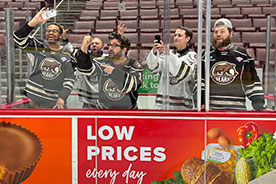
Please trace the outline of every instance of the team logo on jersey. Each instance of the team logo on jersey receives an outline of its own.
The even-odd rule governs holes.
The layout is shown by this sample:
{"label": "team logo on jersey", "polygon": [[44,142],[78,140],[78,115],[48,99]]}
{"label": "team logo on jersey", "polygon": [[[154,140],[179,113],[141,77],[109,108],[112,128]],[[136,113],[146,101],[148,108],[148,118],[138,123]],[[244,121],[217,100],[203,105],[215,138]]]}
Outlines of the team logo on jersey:
{"label": "team logo on jersey", "polygon": [[110,79],[109,79],[104,83],[103,90],[104,92],[109,99],[113,101],[117,101],[123,98],[124,97],[124,93],[123,93],[119,90],[117,85]]}
{"label": "team logo on jersey", "polygon": [[225,85],[229,84],[234,81],[238,73],[236,70],[236,65],[232,63],[230,63],[226,61],[220,61],[222,62],[215,63],[212,67],[210,72],[211,78],[214,82],[220,85]]}
{"label": "team logo on jersey", "polygon": [[54,79],[61,74],[62,70],[61,72],[61,64],[56,60],[52,58],[46,58],[42,60],[40,67],[42,77],[47,80],[52,80]]}

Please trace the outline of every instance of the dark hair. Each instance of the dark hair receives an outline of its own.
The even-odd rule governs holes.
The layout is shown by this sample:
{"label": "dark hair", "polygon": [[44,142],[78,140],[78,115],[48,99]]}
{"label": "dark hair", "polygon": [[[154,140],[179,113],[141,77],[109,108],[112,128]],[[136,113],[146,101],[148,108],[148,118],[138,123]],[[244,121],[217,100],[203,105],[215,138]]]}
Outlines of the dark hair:
{"label": "dark hair", "polygon": [[190,41],[191,41],[193,37],[193,33],[192,30],[191,30],[187,27],[182,26],[177,28],[178,29],[180,29],[185,31],[185,33],[186,37],[190,37],[190,39],[188,43],[190,43]]}
{"label": "dark hair", "polygon": [[94,37],[92,36],[93,39],[95,39],[95,38],[100,40],[101,44],[102,42],[102,47],[104,47],[104,43],[105,44],[103,40],[99,37]]}
{"label": "dark hair", "polygon": [[234,30],[231,28],[227,28],[230,34],[232,31]]}
{"label": "dark hair", "polygon": [[126,48],[128,51],[130,48],[130,44],[131,46],[129,39],[128,39],[120,34],[116,32],[113,32],[109,34],[108,38],[109,40],[116,39],[120,42],[121,46],[121,48]]}
{"label": "dark hair", "polygon": [[62,29],[61,25],[58,24],[53,22],[54,23],[50,23],[49,22],[48,27],[51,25],[54,25],[58,27],[59,29],[59,33],[62,34],[63,33],[63,29]]}

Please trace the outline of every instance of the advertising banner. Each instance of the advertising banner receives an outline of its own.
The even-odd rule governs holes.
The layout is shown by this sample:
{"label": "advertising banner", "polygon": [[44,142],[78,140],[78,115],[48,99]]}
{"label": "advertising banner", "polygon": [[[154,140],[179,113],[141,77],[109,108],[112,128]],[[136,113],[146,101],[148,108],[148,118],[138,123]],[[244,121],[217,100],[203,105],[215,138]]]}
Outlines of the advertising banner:
{"label": "advertising banner", "polygon": [[71,129],[72,119],[70,118],[40,117],[4,118],[0,118],[0,183],[7,184],[15,183],[30,184],[68,184],[72,183],[72,137],[71,139],[72,131]]}
{"label": "advertising banner", "polygon": [[151,73],[148,69],[144,69],[143,76],[143,81],[141,86],[138,91],[139,91],[139,94],[155,94],[157,92],[158,86],[160,79],[160,75],[158,73],[156,74]]}
{"label": "advertising banner", "polygon": [[60,112],[57,116],[27,115],[5,115],[0,117],[0,184],[26,184],[115,184],[155,184],[174,183],[185,184],[198,182],[203,183],[205,178],[207,182],[230,184],[246,183],[253,184],[270,184],[275,182],[276,154],[276,117],[272,114],[265,117],[265,113],[256,115],[249,114],[213,113],[200,114],[194,113],[183,113],[183,117],[176,113],[170,113],[171,116],[162,115],[156,116],[150,111],[141,115],[141,112],[128,112],[132,115],[127,115],[123,112],[95,112],[96,115],[64,115]]}
{"label": "advertising banner", "polygon": [[201,152],[204,148],[204,120],[200,119],[187,119],[177,118],[173,119],[149,118],[124,118],[116,117],[110,118],[82,118],[78,120],[78,183],[87,184],[99,183],[112,184],[126,183],[133,184],[148,184],[156,180],[161,180],[172,175],[173,172],[179,170],[182,164],[187,158],[196,156],[200,158]]}

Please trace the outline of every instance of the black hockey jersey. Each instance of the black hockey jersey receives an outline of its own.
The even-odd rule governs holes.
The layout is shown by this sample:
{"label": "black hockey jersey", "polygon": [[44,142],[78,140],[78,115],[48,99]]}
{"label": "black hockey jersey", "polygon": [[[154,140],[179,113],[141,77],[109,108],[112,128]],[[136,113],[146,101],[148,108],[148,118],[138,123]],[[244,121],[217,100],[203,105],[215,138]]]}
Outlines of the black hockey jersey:
{"label": "black hockey jersey", "polygon": [[[213,47],[210,51],[210,110],[246,110],[246,96],[252,102],[253,109],[260,110],[264,109],[264,94],[263,90],[262,85],[258,76],[255,68],[254,59],[251,55],[247,53],[246,49],[232,45],[228,50],[220,50]],[[202,101],[204,101],[205,77],[205,55],[203,55],[202,72]]]}
{"label": "black hockey jersey", "polygon": [[[138,89],[139,89],[142,83],[142,78],[143,70],[140,64],[136,61],[132,59],[127,59],[123,65],[117,66],[113,64],[112,59],[107,57],[95,58],[91,62],[87,62],[90,58],[89,54],[85,54],[80,50],[77,56],[77,62],[78,70],[82,73],[86,75],[92,75],[97,72],[99,84],[99,98],[97,102],[97,107],[101,109],[133,109],[137,108]],[[101,64],[109,65],[114,67],[113,71],[110,75],[105,73],[102,68]]]}
{"label": "black hockey jersey", "polygon": [[70,54],[70,50],[68,50],[66,46],[63,46],[61,50],[57,52],[55,52],[49,49],[48,44],[44,42],[32,37],[29,35],[33,28],[28,26],[27,22],[23,27],[13,33],[13,37],[16,45],[23,49],[25,51],[32,66],[32,70],[25,88],[25,94],[31,99],[39,103],[44,103],[44,106],[51,108],[55,105],[58,98],[62,98],[65,102],[69,95],[73,87],[75,81],[75,77],[71,62],[74,58]]}

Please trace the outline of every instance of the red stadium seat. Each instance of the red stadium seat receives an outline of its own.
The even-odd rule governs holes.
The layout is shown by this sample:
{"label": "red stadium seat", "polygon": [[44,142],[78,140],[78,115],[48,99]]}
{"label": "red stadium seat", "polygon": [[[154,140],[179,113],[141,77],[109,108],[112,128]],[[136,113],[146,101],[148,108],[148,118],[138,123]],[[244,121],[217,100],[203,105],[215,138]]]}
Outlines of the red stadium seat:
{"label": "red stadium seat", "polygon": [[138,1],[123,1],[123,2],[125,5],[126,9],[138,9],[139,3],[138,5]]}
{"label": "red stadium seat", "polygon": [[144,49],[151,49],[153,46],[154,40],[154,36],[155,38],[156,33],[142,33],[140,34],[140,38],[141,48]]}
{"label": "red stadium seat", "polygon": [[98,10],[102,8],[103,6],[103,5],[102,1],[87,1],[85,7],[85,9],[89,9],[90,10],[91,9]]}
{"label": "red stadium seat", "polygon": [[175,4],[178,8],[179,7],[185,8],[183,7],[189,8],[193,8],[194,6],[194,1],[192,0],[184,0],[186,1],[180,0],[176,0],[175,3]]}
{"label": "red stadium seat", "polygon": [[[157,0],[157,2],[156,2],[158,7],[160,8],[164,8],[165,7],[164,2],[164,0]],[[170,1],[169,4],[170,9],[171,8],[175,8],[175,4],[174,0],[168,0]]]}
{"label": "red stadium seat", "polygon": [[94,38],[97,37],[101,39],[104,43],[106,45],[108,42],[108,37],[109,33],[94,33],[93,36]]}
{"label": "red stadium seat", "polygon": [[135,60],[139,62],[140,62],[140,55],[139,57],[140,50],[138,49],[130,49],[128,53],[127,57]]}
{"label": "red stadium seat", "polygon": [[225,17],[230,19],[233,18],[243,18],[243,14],[242,16],[241,11],[239,7],[229,7],[231,8],[227,7],[222,7],[224,8],[220,8],[221,15]]}
{"label": "red stadium seat", "polygon": [[[255,59],[261,67],[265,64],[266,58],[266,49],[264,48],[256,48],[256,57]],[[269,56],[269,63],[270,63],[274,65],[275,61],[275,49],[270,49]]]}
{"label": "red stadium seat", "polygon": [[249,18],[247,19],[231,19],[232,24],[233,26],[236,31],[255,31],[255,27],[253,27],[252,22],[253,21]]}
{"label": "red stadium seat", "polygon": [[128,29],[124,32],[127,33],[137,33],[138,31],[138,27],[139,29],[138,25],[138,21],[137,19],[135,20],[120,20],[119,18],[118,23],[118,25],[121,21],[127,28]]}
{"label": "red stadium seat", "polygon": [[120,14],[120,19],[124,20],[127,19],[137,19],[138,15],[139,15],[138,13],[138,9],[126,9],[125,11],[121,11]]}
{"label": "red stadium seat", "polygon": [[80,33],[84,34],[88,34],[94,31],[95,27],[94,26],[94,21],[76,21],[75,20],[74,25],[73,33],[77,33],[82,34]]}
{"label": "red stadium seat", "polygon": [[187,19],[197,19],[198,17],[198,9],[196,8],[183,8],[179,9],[179,14],[183,16],[184,20]]}
{"label": "red stadium seat", "polygon": [[213,6],[216,7],[232,7],[231,1],[227,0],[213,0],[212,3]]}
{"label": "red stadium seat", "polygon": [[141,9],[156,9],[157,8],[156,3],[156,1],[154,0],[140,0],[140,4],[139,4]]}
{"label": "red stadium seat", "polygon": [[264,18],[265,16],[266,15],[262,13],[262,8],[260,7],[243,7],[241,8],[242,14],[244,14],[246,16],[254,18]]}
{"label": "red stadium seat", "polygon": [[251,0],[232,0],[232,5],[239,7],[252,7],[253,6],[250,1]]}
{"label": "red stadium seat", "polygon": [[33,15],[32,16],[32,11],[27,12],[29,11],[17,10],[15,10],[14,13],[14,20],[17,21],[25,22],[27,17],[27,16],[32,17]]}
{"label": "red stadium seat", "polygon": [[7,8],[11,7],[11,9],[17,10],[23,8],[24,7],[23,4],[24,6],[23,2],[17,1],[19,2],[12,2],[14,1],[10,2],[12,1],[7,1],[6,6]]}
{"label": "red stadium seat", "polygon": [[85,35],[83,34],[67,34],[68,39],[69,41],[74,47],[79,48],[81,47],[82,42]]}
{"label": "red stadium seat", "polygon": [[[220,9],[221,8],[211,8],[211,18],[216,18],[217,19],[221,18]],[[203,15],[206,15],[206,11],[204,9],[203,11]]]}
{"label": "red stadium seat", "polygon": [[0,49],[5,43],[5,38],[4,34],[0,34]]}
{"label": "red stadium seat", "polygon": [[[5,33],[6,25],[6,23],[4,22],[0,22],[0,33]],[[14,26],[13,24],[14,30],[17,30],[20,26],[20,22],[16,21],[18,22],[14,22]]]}
{"label": "red stadium seat", "polygon": [[270,15],[275,15],[276,13],[276,6],[275,5],[272,7],[262,7],[263,9],[263,14]]}
{"label": "red stadium seat", "polygon": [[[246,44],[248,44],[249,47],[256,48],[266,47],[266,32],[243,32],[241,33],[242,35],[242,42]],[[274,34],[272,34],[271,38],[273,42],[275,38],[272,38],[276,35]]]}
{"label": "red stadium seat", "polygon": [[5,11],[3,10],[1,11],[0,12],[0,18],[1,22],[4,21],[5,21]]}
{"label": "red stadium seat", "polygon": [[98,19],[99,15],[99,10],[87,10],[83,9],[81,12],[79,19],[80,20],[88,21],[89,20],[94,20]]}
{"label": "red stadium seat", "polygon": [[116,9],[117,10],[109,9],[103,9],[100,11],[100,15],[99,19],[104,20],[115,20],[117,19],[119,15],[119,11]]}
{"label": "red stadium seat", "polygon": [[[253,21],[253,27],[255,27],[259,29],[261,31],[266,31],[267,29],[267,18],[254,18]],[[274,31],[276,30],[276,27],[275,18],[271,18],[271,30]]]}
{"label": "red stadium seat", "polygon": [[[198,27],[198,19],[184,19],[184,26],[187,27],[193,31],[197,31]],[[203,21],[203,27],[205,27],[205,21]]]}
{"label": "red stadium seat", "polygon": [[116,30],[117,24],[116,20],[96,20],[95,25],[96,23],[95,29],[95,33],[109,33],[115,30]]}
{"label": "red stadium seat", "polygon": [[[179,26],[183,26],[183,20],[181,19],[171,19],[170,22],[170,32],[173,33],[175,32],[176,28],[181,27]],[[161,28],[164,29],[164,20],[162,20],[161,23]]]}
{"label": "red stadium seat", "polygon": [[[173,19],[181,17],[179,15],[179,9],[177,8],[171,8],[170,11],[170,18]],[[164,9],[159,9],[159,14],[162,19],[164,16]]]}
{"label": "red stadium seat", "polygon": [[271,0],[251,0],[251,4],[254,6],[262,6],[260,7],[267,6],[271,6],[270,1]]}
{"label": "red stadium seat", "polygon": [[159,15],[158,17],[159,13],[157,8],[155,9],[140,9],[140,18],[143,19],[158,19]]}
{"label": "red stadium seat", "polygon": [[29,6],[29,10],[31,10],[35,11],[40,10],[43,6],[41,2],[24,2],[24,8],[23,6],[22,10],[27,10],[28,8],[27,7]]}
{"label": "red stadium seat", "polygon": [[137,33],[125,33],[124,36],[130,40],[131,44],[131,48],[133,49],[137,49],[140,44],[139,43],[139,34]]}
{"label": "red stadium seat", "polygon": [[[190,43],[197,44],[198,40],[198,33],[194,32],[196,33],[193,33],[193,37]],[[205,43],[206,33],[202,33],[202,43]]]}
{"label": "red stadium seat", "polygon": [[140,20],[139,24],[139,28],[141,32],[160,32],[160,23],[159,19],[155,19],[151,20]]}
{"label": "red stadium seat", "polygon": [[111,1],[103,1],[103,9],[109,9],[118,10],[119,5],[120,1],[116,1],[115,0]]}
{"label": "red stadium seat", "polygon": [[240,47],[242,44],[241,33],[239,32],[234,32],[234,34],[232,38],[233,43],[238,44]]}

